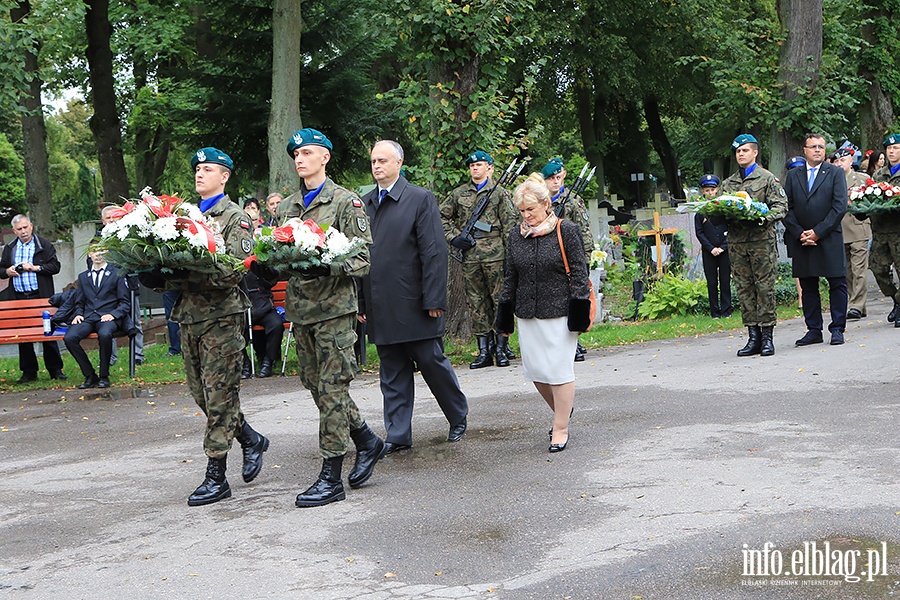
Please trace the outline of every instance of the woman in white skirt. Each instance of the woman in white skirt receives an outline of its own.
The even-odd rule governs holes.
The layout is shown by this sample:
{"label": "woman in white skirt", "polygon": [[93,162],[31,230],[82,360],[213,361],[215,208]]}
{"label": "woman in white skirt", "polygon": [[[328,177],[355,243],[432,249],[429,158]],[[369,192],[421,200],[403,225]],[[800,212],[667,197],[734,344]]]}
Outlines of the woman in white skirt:
{"label": "woman in white skirt", "polygon": [[[540,174],[534,173],[515,189],[513,200],[524,221],[509,232],[504,288],[498,307],[496,329],[502,335],[510,335],[514,329],[514,316],[518,317],[520,346],[525,378],[533,383],[554,414],[549,452],[560,452],[567,447],[569,421],[573,408],[575,391],[573,354],[576,348],[578,333],[590,329],[590,291],[585,251],[579,227],[571,221],[557,219],[551,207],[550,192]],[[567,256],[570,272],[566,273],[562,252]]]}

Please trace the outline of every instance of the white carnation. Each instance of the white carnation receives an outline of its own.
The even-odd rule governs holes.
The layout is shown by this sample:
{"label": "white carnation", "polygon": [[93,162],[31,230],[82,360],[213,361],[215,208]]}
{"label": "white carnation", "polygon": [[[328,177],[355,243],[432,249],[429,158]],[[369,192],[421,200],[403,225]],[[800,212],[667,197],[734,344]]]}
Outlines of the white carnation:
{"label": "white carnation", "polygon": [[176,217],[164,217],[156,220],[152,226],[152,233],[158,238],[167,241],[171,241],[176,239],[179,237],[179,233],[176,227]]}
{"label": "white carnation", "polygon": [[325,250],[326,252],[335,256],[339,256],[348,253],[351,248],[351,241],[341,232],[334,228],[330,228],[326,233],[326,243]]}
{"label": "white carnation", "polygon": [[293,235],[295,245],[306,252],[313,252],[317,247],[319,240],[319,236],[308,228],[307,226],[302,224],[293,226]]}

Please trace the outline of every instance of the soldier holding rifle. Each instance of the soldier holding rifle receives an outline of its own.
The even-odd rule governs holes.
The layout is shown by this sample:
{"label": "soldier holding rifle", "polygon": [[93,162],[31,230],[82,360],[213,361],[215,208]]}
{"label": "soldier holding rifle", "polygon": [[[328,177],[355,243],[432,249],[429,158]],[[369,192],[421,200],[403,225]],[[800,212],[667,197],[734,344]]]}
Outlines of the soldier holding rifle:
{"label": "soldier holding rifle", "polygon": [[[518,223],[517,211],[513,207],[509,192],[495,183],[490,176],[494,159],[484,151],[475,151],[465,161],[472,179],[451,192],[440,204],[441,219],[445,236],[450,245],[451,256],[461,261],[466,295],[480,354],[469,368],[476,369],[493,365],[495,353],[497,366],[509,366],[508,340],[502,337],[494,344],[493,324],[496,314],[496,306],[502,289],[505,248],[508,231]],[[476,222],[468,223],[482,199],[489,195],[489,200]],[[513,173],[511,166],[503,176],[507,177]]]}

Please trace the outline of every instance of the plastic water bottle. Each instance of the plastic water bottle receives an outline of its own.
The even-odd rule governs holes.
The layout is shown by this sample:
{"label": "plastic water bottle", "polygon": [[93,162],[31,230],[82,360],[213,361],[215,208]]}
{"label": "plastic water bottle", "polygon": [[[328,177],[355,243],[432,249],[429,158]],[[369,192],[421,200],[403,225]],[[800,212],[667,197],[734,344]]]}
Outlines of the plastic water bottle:
{"label": "plastic water bottle", "polygon": [[50,336],[52,332],[51,320],[49,311],[46,310],[42,312],[43,328],[45,336]]}
{"label": "plastic water bottle", "polygon": [[286,322],[286,318],[285,311],[284,307],[280,306],[276,306],[275,309],[277,313],[278,313],[282,320],[282,322]]}

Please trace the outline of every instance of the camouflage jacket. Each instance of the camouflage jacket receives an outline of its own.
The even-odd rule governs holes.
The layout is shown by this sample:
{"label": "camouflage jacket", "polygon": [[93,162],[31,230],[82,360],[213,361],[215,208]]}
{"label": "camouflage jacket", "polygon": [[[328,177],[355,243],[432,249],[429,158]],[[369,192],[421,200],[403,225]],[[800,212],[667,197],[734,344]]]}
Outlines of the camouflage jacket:
{"label": "camouflage jacket", "polygon": [[[369,254],[367,246],[363,252],[343,263],[331,266],[331,275],[306,280],[298,273],[292,273],[286,290],[285,311],[287,319],[296,324],[303,325],[320,322],[357,312],[358,307],[357,290],[354,278],[366,275],[369,270]],[[326,224],[340,231],[350,239],[362,237],[368,245],[372,243],[368,220],[360,198],[352,192],[337,185],[329,177],[318,195],[307,208],[303,202],[304,188],[282,201],[276,211],[276,222],[282,223],[291,218],[311,219],[321,225]]]}
{"label": "camouflage jacket", "polygon": [[590,214],[585,201],[578,194],[573,194],[567,201],[563,211],[562,217],[570,220],[579,226],[584,244],[586,256],[590,265],[590,256],[593,251],[594,243],[594,239],[591,227]]}
{"label": "camouflage jacket", "polygon": [[[479,221],[489,227],[490,231],[475,230],[476,246],[464,252],[464,260],[475,262],[491,262],[504,260],[509,231],[518,223],[518,211],[514,208],[510,193],[499,186],[491,196],[489,204]],[[472,214],[478,201],[493,188],[494,182],[489,178],[480,192],[471,180],[451,192],[440,204],[441,221],[446,239],[448,243],[461,233],[462,229]]]}
{"label": "camouflage jacket", "polygon": [[719,194],[732,194],[738,191],[745,191],[755,200],[765,203],[770,210],[765,217],[762,225],[755,221],[743,220],[728,220],[728,244],[764,241],[776,241],[775,224],[787,214],[787,204],[786,195],[778,179],[769,171],[757,164],[751,174],[742,180],[739,170],[726,179],[719,188]]}
{"label": "camouflage jacket", "polygon": [[[192,274],[188,280],[171,279],[169,283],[183,290],[173,310],[171,316],[173,322],[188,324],[201,322],[243,312],[248,308],[249,302],[246,296],[238,287],[243,275],[220,263],[219,272],[212,274]],[[249,216],[226,195],[204,214],[216,222],[225,242],[227,253],[242,260],[251,254],[253,243],[252,227]]]}
{"label": "camouflage jacket", "polygon": [[[873,234],[889,233],[893,234],[900,233],[900,211],[894,211],[870,216],[871,227]],[[874,172],[872,178],[877,182],[887,182],[892,185],[900,187],[900,171],[894,176],[891,175],[889,163],[886,163],[883,167]]]}
{"label": "camouflage jacket", "polygon": [[[871,225],[869,219],[859,220],[849,212],[844,215],[841,222],[843,233],[844,243],[847,244],[854,242],[870,240],[871,236]],[[847,175],[847,185],[848,189],[859,186],[864,185],[868,177],[865,173],[851,170]]]}

